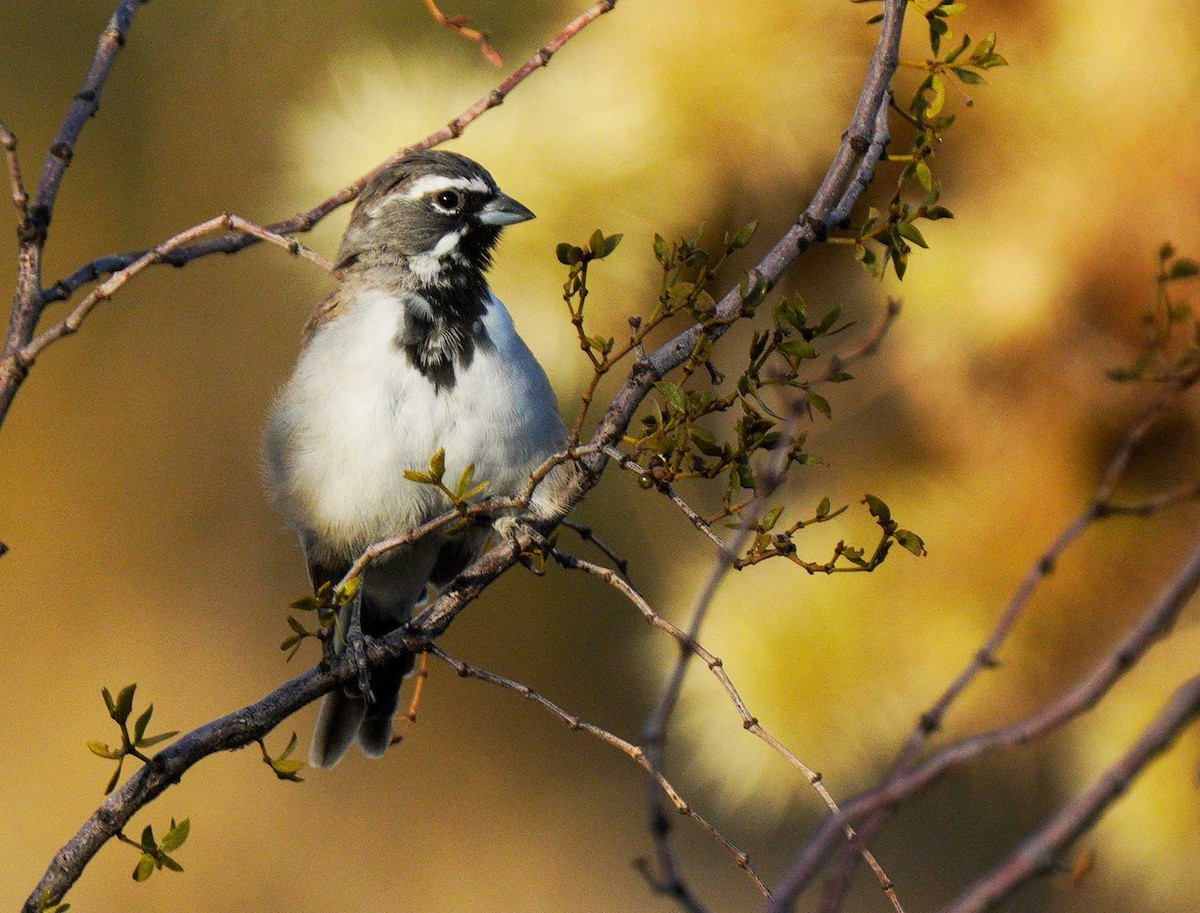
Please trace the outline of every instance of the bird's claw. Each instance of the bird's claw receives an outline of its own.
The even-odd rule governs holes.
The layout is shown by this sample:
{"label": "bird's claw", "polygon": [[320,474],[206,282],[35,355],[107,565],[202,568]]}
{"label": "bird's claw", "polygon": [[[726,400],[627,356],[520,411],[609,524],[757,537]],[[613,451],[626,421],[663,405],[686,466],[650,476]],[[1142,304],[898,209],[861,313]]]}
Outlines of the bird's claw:
{"label": "bird's claw", "polygon": [[363,633],[361,623],[361,590],[354,597],[350,605],[350,613],[345,638],[346,651],[350,656],[357,673],[356,693],[369,704],[374,702],[374,696],[370,688],[367,658],[367,636]]}

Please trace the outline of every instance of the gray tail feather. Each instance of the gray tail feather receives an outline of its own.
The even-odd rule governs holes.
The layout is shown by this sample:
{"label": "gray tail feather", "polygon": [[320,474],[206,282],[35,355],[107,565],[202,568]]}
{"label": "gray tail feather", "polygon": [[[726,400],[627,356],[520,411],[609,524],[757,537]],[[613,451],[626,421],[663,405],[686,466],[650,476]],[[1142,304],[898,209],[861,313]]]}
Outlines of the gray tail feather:
{"label": "gray tail feather", "polygon": [[310,747],[309,764],[319,768],[331,768],[341,760],[353,743],[367,712],[367,702],[360,696],[348,694],[341,688],[337,688],[324,697]]}
{"label": "gray tail feather", "polygon": [[329,769],[340,761],[357,738],[365,755],[376,758],[383,756],[392,741],[394,719],[398,709],[403,680],[414,668],[414,656],[406,655],[399,660],[371,673],[369,683],[374,701],[368,705],[358,694],[347,693],[345,689],[336,689],[325,696],[310,747],[309,761],[312,766]]}

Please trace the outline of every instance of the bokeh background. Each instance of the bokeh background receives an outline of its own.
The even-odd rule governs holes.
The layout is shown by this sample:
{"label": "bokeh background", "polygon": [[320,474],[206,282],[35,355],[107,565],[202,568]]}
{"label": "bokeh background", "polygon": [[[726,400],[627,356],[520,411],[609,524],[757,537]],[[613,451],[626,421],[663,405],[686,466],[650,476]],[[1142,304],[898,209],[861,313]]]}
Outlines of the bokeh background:
{"label": "bokeh background", "polygon": [[[1176,4],[1027,0],[972,7],[953,24],[978,38],[994,28],[1010,65],[950,104],[961,115],[936,163],[954,219],[931,225],[903,283],[868,279],[843,247],[813,252],[786,284],[819,312],[841,304],[864,331],[889,293],[904,297],[905,313],[881,354],[832,395],[834,422],[818,421],[809,442],[826,463],[795,478],[786,496],[799,512],[876,493],[929,544],[927,559],[897,553],[875,574],[816,579],[781,561],[736,575],[722,590],[704,635],[763,722],[846,796],[879,774],[915,720],[981,642],[1023,572],[1087,497],[1116,439],[1150,394],[1104,380],[1136,347],[1160,242],[1200,255],[1200,21]],[[136,682],[159,728],[188,729],[256,698],[314,659],[311,647],[288,667],[279,653],[288,602],[306,589],[301,555],[264,496],[257,449],[271,395],[289,371],[304,320],[331,282],[311,265],[263,248],[145,274],[40,360],[0,435],[0,536],[13,550],[0,563],[5,609],[0,897],[15,907],[100,798],[110,765],[88,754],[86,740],[113,738],[98,689]],[[655,299],[651,237],[761,222],[743,267],[802,209],[846,123],[873,38],[865,7],[814,0],[626,3],[595,24],[452,147],[478,158],[540,218],[507,233],[493,278],[571,415],[588,372],[563,309],[555,242],[584,240],[598,225],[626,239],[596,274],[589,308],[611,333]],[[434,665],[417,729],[381,763],[355,757],[298,785],[277,783],[252,750],[209,759],[134,821],[135,829],[190,815],[193,836],[177,856],[188,871],[131,883],[136,853],[115,843],[103,850],[69,898],[77,910],[667,910],[630,863],[648,850],[642,773],[625,757],[565,727],[527,702]],[[472,45],[435,25],[417,0],[213,2],[145,7],[67,175],[48,250],[47,282],[100,254],[143,247],[226,209],[265,223],[305,208],[459,113],[500,79]],[[1200,633],[1195,608],[1098,709],[1043,744],[1001,755],[953,777],[904,810],[876,846],[910,911],[935,908],[1102,770],[1195,667]],[[457,621],[444,643],[456,656],[524,681],[581,716],[635,737],[676,652],[593,580],[513,572]],[[1018,718],[1073,679],[1129,625],[1195,539],[1200,511],[1188,505],[1164,516],[1096,528],[1059,564],[991,672],[958,704],[943,739]],[[1080,845],[1096,865],[1079,886],[1052,877],[1011,901],[1010,910],[1197,910],[1200,736],[1193,728]],[[743,730],[724,696],[702,669],[693,676],[675,729],[668,769],[683,793],[775,878],[822,808],[798,776]],[[9,2],[0,7],[0,113],[17,133],[30,179],[83,73],[113,0]],[[610,478],[580,512],[632,559],[632,576],[672,619],[685,618],[713,554],[677,512],[623,478]],[[584,4],[458,0],[445,8],[490,29],[510,71]],[[1134,465],[1131,496],[1193,477],[1197,453],[1196,409],[1173,413]],[[682,818],[676,831],[686,871],[719,910],[754,908],[756,894],[735,866]],[[837,539],[873,540],[869,518],[857,510],[799,540],[806,557],[823,559]],[[305,240],[332,253],[348,213],[339,212]],[[311,708],[270,737],[272,749],[312,730]],[[876,886],[861,877],[851,910],[884,910]],[[13,257],[2,258],[0,286],[11,287]],[[906,47],[923,54],[918,27]]]}

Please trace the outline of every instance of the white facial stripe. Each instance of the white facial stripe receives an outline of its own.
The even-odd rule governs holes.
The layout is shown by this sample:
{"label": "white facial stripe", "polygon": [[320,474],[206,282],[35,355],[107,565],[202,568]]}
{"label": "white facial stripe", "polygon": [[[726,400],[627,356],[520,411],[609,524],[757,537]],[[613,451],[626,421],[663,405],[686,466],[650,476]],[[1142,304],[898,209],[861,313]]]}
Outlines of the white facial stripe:
{"label": "white facial stripe", "polygon": [[489,193],[492,189],[480,178],[476,177],[468,178],[437,175],[428,175],[418,179],[408,186],[400,195],[404,199],[418,199],[445,190],[475,191],[479,193]]}
{"label": "white facial stripe", "polygon": [[424,285],[436,285],[445,284],[442,275],[447,259],[463,259],[456,252],[457,246],[462,237],[462,232],[449,232],[441,238],[433,248],[426,252],[412,256],[408,260],[409,269]]}
{"label": "white facial stripe", "polygon": [[481,178],[469,178],[428,175],[418,179],[402,191],[390,194],[373,205],[367,214],[368,218],[375,219],[379,217],[385,207],[396,201],[419,199],[446,190],[475,191],[484,194],[491,194],[491,188]]}

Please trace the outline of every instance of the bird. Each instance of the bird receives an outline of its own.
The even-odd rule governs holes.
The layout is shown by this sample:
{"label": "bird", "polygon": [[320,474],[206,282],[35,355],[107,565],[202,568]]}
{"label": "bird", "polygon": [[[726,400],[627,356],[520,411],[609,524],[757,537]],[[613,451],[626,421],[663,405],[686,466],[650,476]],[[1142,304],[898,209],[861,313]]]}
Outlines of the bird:
{"label": "bird", "polygon": [[[508,310],[490,291],[486,274],[503,227],[533,219],[533,211],[501,191],[489,172],[473,160],[448,150],[410,151],[373,178],[358,197],[334,264],[339,283],[308,320],[294,370],[274,400],[264,446],[268,483],[276,504],[300,539],[314,590],[339,582],[366,548],[376,542],[407,533],[450,509],[449,500],[434,486],[405,478],[405,470],[424,468],[439,449],[444,452],[445,477],[455,481],[473,464],[475,480],[487,480],[487,495],[515,495],[527,489],[532,472],[566,447],[567,435],[547,375],[516,330]],[[362,575],[356,620],[343,607],[340,630],[360,619],[363,637],[381,637],[409,622],[415,607],[469,565],[493,538],[494,528],[477,524],[458,534],[434,533],[372,561]],[[414,667],[412,654],[364,673],[366,688],[352,682],[325,695],[309,751],[309,763],[324,769],[339,763],[356,740],[365,756],[381,757],[391,742],[402,682]],[[346,635],[338,634],[335,649],[346,650]],[[534,507],[543,498],[544,484],[534,493]]]}

